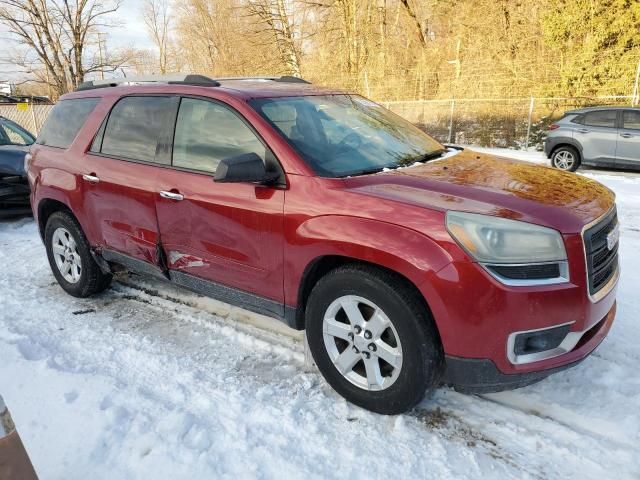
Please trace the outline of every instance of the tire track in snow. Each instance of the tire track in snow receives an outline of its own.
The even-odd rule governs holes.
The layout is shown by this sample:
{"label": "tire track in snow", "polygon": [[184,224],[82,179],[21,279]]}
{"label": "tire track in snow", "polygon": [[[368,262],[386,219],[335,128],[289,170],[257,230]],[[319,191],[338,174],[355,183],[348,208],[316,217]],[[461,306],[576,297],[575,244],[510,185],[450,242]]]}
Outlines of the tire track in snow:
{"label": "tire track in snow", "polygon": [[[446,403],[435,410],[419,407],[408,415],[415,418],[431,431],[437,432],[447,439],[464,445],[469,448],[482,451],[497,461],[515,468],[527,461],[528,456],[535,455],[535,451],[513,452],[508,449],[514,438],[509,432],[502,432],[497,436],[489,436],[480,425],[487,421],[500,423],[500,415],[496,415],[496,405],[515,412],[525,417],[522,424],[530,423],[534,419],[545,424],[546,438],[545,445],[537,445],[537,449],[553,450],[556,446],[566,444],[565,438],[568,431],[579,436],[590,435],[594,441],[596,449],[598,443],[605,442],[615,445],[618,450],[623,449],[628,455],[633,455],[635,450],[634,442],[626,437],[624,433],[611,423],[600,419],[585,419],[561,406],[532,400],[536,396],[524,397],[514,391],[497,395],[470,397],[476,400],[476,406],[481,414],[474,417],[475,426],[463,419],[468,412],[454,408]],[[178,300],[161,287],[156,290],[136,285],[136,279],[125,279],[126,291],[136,291],[172,304],[178,303],[189,308],[198,308],[197,302]],[[234,327],[238,327],[249,335],[255,335],[268,343],[274,340],[270,333],[242,325],[242,319],[234,319],[232,314],[228,313],[226,319],[220,322],[234,321]],[[585,465],[590,465],[589,471],[605,475],[609,470],[588,456],[580,455]],[[531,478],[549,478],[554,474],[550,471],[540,474],[529,471]],[[277,334],[274,339],[283,341]],[[292,347],[299,352],[302,347]],[[298,358],[298,363],[303,364],[302,359]],[[291,347],[291,341],[285,341]]]}
{"label": "tire track in snow", "polygon": [[602,440],[614,444],[617,448],[626,449],[631,453],[635,452],[638,446],[635,442],[627,437],[625,432],[612,422],[596,418],[584,418],[561,406],[554,404],[545,404],[531,396],[525,396],[515,392],[504,392],[498,395],[480,395],[479,398],[491,403],[520,412],[526,415],[531,415],[545,421],[551,421],[580,435],[588,435],[598,440]]}
{"label": "tire track in snow", "polygon": [[[246,457],[256,463],[277,459],[282,472],[311,472],[310,478],[343,474],[365,479],[381,474],[468,478],[567,478],[579,472],[586,478],[638,478],[638,448],[630,447],[624,420],[634,422],[628,411],[618,411],[616,418],[577,408],[578,417],[562,424],[555,421],[582,390],[586,405],[593,405],[595,401],[612,402],[624,393],[619,386],[590,397],[594,381],[584,373],[607,368],[590,365],[576,374],[554,377],[525,391],[541,416],[519,404],[506,405],[441,389],[411,414],[384,419],[347,404],[326,385],[318,374],[301,373],[303,347],[298,338],[260,330],[244,320],[255,320],[251,314],[163,284],[156,285],[138,277],[124,279],[103,295],[83,300],[68,298],[52,280],[34,225],[27,223],[7,229],[0,223],[1,258],[23,258],[26,266],[18,271],[5,271],[0,279],[0,292],[6,295],[0,322],[7,326],[0,334],[0,343],[15,350],[38,371],[44,368],[47,377],[55,377],[57,371],[92,379],[113,378],[118,388],[100,400],[100,412],[85,411],[86,417],[106,415],[108,422],[103,433],[112,450],[94,454],[106,472],[124,462],[117,452],[129,449],[137,455],[135,462],[158,461],[159,438],[175,451],[164,451],[175,465],[206,472],[208,457],[233,473],[246,466]],[[604,436],[578,428],[592,419],[603,422],[608,418],[620,419],[620,430]],[[627,338],[613,339],[610,348],[601,352],[605,360],[630,375],[635,370],[630,358],[618,363],[614,348]],[[329,462],[325,446],[339,439],[347,448]],[[621,310],[627,333],[635,332],[629,318],[636,304],[630,303]],[[218,432],[230,445],[222,452],[205,432]],[[78,405],[87,394],[77,384],[69,396]],[[367,459],[369,472],[352,470],[356,458]],[[382,448],[394,464],[383,464],[378,454]],[[244,456],[241,461],[233,458],[233,446]],[[265,441],[274,448],[268,452],[260,452]],[[96,309],[83,315],[73,315],[74,311]],[[286,448],[299,448],[295,457]],[[177,435],[185,445],[172,443]],[[573,391],[561,391],[567,384]],[[639,394],[631,385],[630,394]],[[108,472],[95,478],[108,478]]]}

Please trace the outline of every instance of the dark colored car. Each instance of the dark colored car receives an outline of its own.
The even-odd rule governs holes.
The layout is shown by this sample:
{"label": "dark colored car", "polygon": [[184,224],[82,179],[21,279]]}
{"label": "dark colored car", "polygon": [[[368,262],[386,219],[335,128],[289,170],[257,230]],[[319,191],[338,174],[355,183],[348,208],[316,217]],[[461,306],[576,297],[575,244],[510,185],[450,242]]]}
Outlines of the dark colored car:
{"label": "dark colored car", "polygon": [[419,402],[427,390],[444,383],[469,392],[497,391],[527,385],[581,361],[601,343],[613,323],[618,275],[618,223],[613,193],[599,183],[550,168],[448,148],[386,109],[357,95],[320,88],[295,79],[228,80],[191,76],[160,79],[128,79],[128,87],[115,81],[91,83],[60,99],[32,149],[28,168],[32,205],[54,275],[65,291],[82,298],[108,288],[115,266],[164,278],[176,284],[279,319],[305,332],[314,360],[327,381],[347,399],[370,410],[387,414],[403,412]]}
{"label": "dark colored car", "polygon": [[567,112],[561,119],[549,126],[549,130],[545,143],[545,152],[553,167],[568,171],[575,171],[581,165],[633,169],[640,169],[640,108],[624,107],[591,107]]}
{"label": "dark colored car", "polygon": [[34,143],[35,137],[16,123],[0,116],[0,216],[10,216],[30,213],[29,196],[29,189],[24,168],[25,156],[28,152],[29,146]]}
{"label": "dark colored car", "polygon": [[7,480],[37,480],[37,476],[34,469],[16,429],[11,416],[1,396],[0,397],[0,479]]}

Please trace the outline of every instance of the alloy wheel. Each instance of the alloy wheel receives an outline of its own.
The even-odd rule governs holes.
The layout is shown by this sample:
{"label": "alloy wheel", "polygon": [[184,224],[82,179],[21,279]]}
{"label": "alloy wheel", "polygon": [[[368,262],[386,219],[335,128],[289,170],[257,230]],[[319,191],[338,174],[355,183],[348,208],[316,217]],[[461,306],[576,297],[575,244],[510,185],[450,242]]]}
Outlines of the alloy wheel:
{"label": "alloy wheel", "polygon": [[568,170],[572,168],[575,162],[575,157],[573,153],[567,150],[563,150],[559,152],[554,156],[554,163],[557,168],[563,170]]}
{"label": "alloy wheel", "polygon": [[51,242],[53,254],[57,268],[64,279],[68,282],[73,284],[77,283],[80,279],[82,271],[82,263],[76,241],[67,229],[60,227],[54,231]]}
{"label": "alloy wheel", "polygon": [[336,369],[350,382],[360,388],[370,391],[379,391],[390,387],[397,379],[402,368],[403,356],[398,333],[385,312],[374,303],[362,297],[351,295],[346,295],[334,300],[326,310],[323,321],[323,337],[326,350]]}

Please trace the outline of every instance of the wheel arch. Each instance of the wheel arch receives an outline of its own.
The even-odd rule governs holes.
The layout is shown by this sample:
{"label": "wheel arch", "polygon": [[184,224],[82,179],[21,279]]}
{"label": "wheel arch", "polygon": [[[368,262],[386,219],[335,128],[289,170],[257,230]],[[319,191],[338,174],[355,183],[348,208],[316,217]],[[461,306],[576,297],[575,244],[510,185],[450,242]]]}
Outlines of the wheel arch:
{"label": "wheel arch", "polygon": [[46,226],[48,220],[52,214],[59,211],[63,211],[68,213],[78,220],[77,218],[67,204],[59,200],[51,198],[44,198],[39,201],[37,209],[37,219],[39,231],[42,240],[44,241],[44,233]]}
{"label": "wheel arch", "polygon": [[[389,267],[376,263],[349,256],[331,254],[317,257],[312,260],[306,267],[302,275],[298,290],[296,307],[292,307],[295,311],[293,325],[297,330],[305,330],[305,317],[307,302],[310,293],[319,280],[331,271],[341,266],[350,265],[360,265],[384,271],[394,276],[407,288],[414,293],[428,313],[429,317],[433,319],[433,313],[426,298],[415,283],[405,275]],[[434,319],[434,325],[437,332],[437,325]]]}
{"label": "wheel arch", "polygon": [[358,263],[385,270],[397,275],[413,289],[417,290],[427,307],[429,302],[424,296],[420,287],[453,260],[451,253],[432,238],[424,233],[388,222],[358,217],[335,215],[327,215],[311,218],[297,226],[295,233],[286,249],[285,256],[296,260],[285,264],[285,294],[287,323],[297,329],[304,329],[304,317],[306,309],[306,299],[313,286],[327,272],[338,266],[349,263]]}
{"label": "wheel arch", "polygon": [[572,147],[577,151],[578,155],[578,161],[581,162],[583,161],[583,155],[582,148],[579,142],[572,139],[567,138],[563,138],[560,142],[553,146],[551,150],[549,155],[549,159],[553,159],[553,157],[557,150],[563,147]]}

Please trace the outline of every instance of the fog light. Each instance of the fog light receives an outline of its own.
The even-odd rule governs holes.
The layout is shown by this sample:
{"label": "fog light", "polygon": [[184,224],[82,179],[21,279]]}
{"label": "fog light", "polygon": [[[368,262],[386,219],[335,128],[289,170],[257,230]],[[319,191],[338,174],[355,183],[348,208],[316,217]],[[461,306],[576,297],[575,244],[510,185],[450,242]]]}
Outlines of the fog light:
{"label": "fog light", "polygon": [[515,339],[513,352],[517,355],[527,355],[553,349],[559,346],[570,331],[570,325],[563,325],[554,328],[518,334]]}

